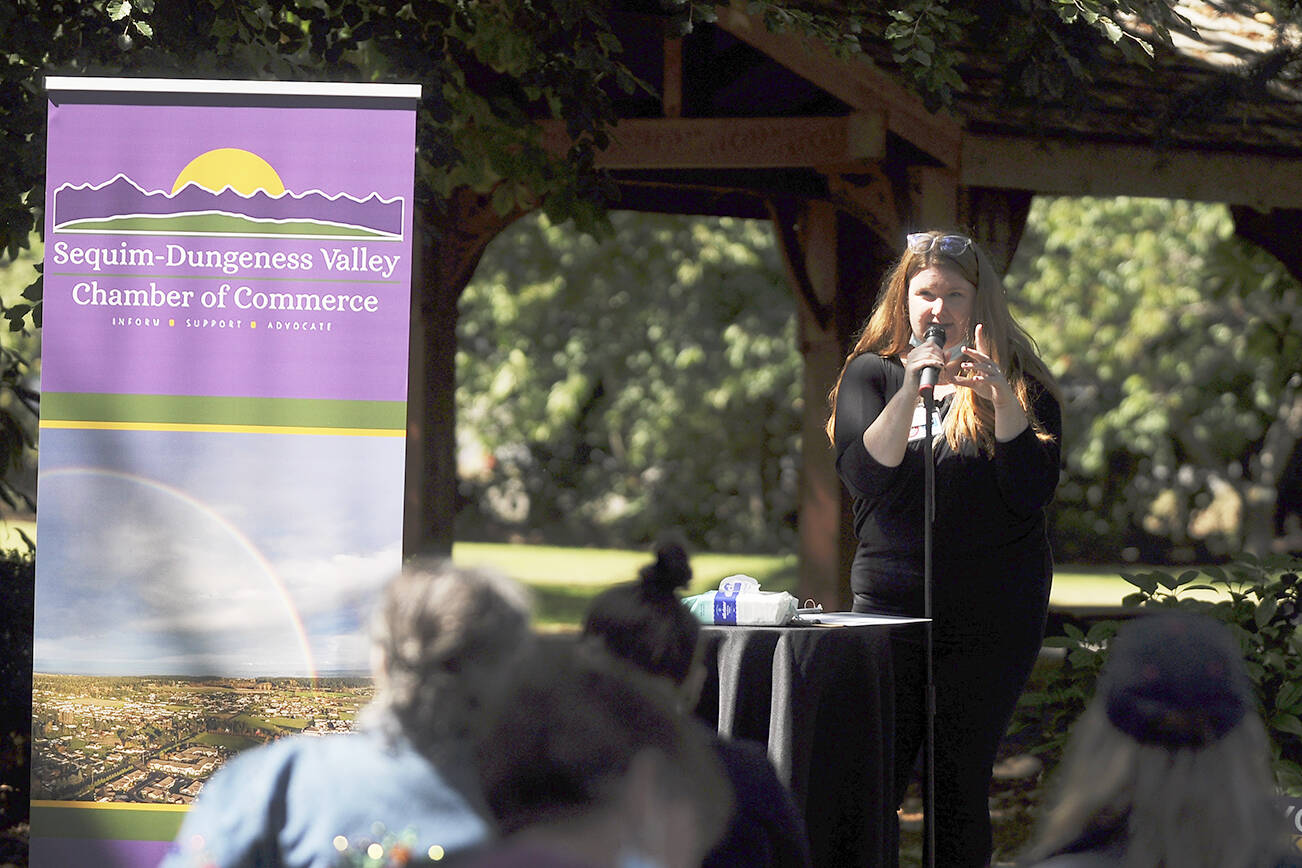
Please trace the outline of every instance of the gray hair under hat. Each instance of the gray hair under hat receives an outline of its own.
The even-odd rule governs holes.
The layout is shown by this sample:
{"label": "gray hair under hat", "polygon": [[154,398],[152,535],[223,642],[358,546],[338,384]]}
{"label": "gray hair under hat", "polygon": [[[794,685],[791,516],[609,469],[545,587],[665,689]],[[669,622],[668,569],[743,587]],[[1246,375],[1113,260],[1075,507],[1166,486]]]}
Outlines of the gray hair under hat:
{"label": "gray hair under hat", "polygon": [[1175,611],[1144,615],[1125,625],[1114,638],[1098,685],[1110,723],[1143,744],[1175,748],[1200,747],[1215,742],[1237,726],[1255,700],[1238,645],[1228,628],[1207,616]]}

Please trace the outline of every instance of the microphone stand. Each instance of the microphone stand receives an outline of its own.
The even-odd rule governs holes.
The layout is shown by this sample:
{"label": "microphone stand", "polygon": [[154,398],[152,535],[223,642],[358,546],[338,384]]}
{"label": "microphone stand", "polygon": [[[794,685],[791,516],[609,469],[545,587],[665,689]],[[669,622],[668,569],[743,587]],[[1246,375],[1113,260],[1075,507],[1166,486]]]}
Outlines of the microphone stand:
{"label": "microphone stand", "polygon": [[935,404],[933,387],[923,390],[925,420],[924,451],[924,619],[925,675],[924,702],[923,775],[922,786],[923,808],[923,847],[922,864],[928,868],[935,868],[935,762],[934,721],[936,709],[936,694],[933,671],[932,594],[933,579],[932,568],[933,527],[935,514],[935,470],[932,422]]}

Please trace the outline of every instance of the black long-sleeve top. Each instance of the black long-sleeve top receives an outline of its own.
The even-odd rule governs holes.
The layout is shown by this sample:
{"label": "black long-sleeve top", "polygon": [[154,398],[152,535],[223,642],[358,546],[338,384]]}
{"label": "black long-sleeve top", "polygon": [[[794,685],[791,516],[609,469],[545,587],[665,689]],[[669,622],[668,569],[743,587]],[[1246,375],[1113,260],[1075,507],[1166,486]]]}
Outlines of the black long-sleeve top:
{"label": "black long-sleeve top", "polygon": [[[993,458],[969,443],[955,452],[943,436],[935,437],[935,521],[933,527],[933,607],[938,629],[955,620],[967,620],[978,626],[1000,619],[998,609],[1017,609],[1017,597],[1046,598],[1052,565],[1045,515],[1059,478],[1062,426],[1060,405],[1047,388],[1031,380],[1032,413],[1053,440],[1042,441],[1030,426],[1011,441],[996,443]],[[871,596],[880,608],[905,614],[921,615],[924,531],[924,445],[921,438],[911,439],[901,464],[890,468],[873,459],[863,444],[863,433],[904,383],[904,368],[897,358],[868,353],[849,362],[838,391],[834,433],[837,471],[853,499],[854,524],[858,543],[851,579],[853,591]],[[936,404],[941,421],[950,407],[949,398]],[[941,424],[933,425],[933,434],[942,436]]]}

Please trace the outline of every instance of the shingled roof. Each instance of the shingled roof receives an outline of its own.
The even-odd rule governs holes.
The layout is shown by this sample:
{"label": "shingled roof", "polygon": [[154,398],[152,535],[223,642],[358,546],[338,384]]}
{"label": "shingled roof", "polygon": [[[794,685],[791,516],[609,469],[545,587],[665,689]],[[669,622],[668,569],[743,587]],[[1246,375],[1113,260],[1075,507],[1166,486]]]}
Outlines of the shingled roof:
{"label": "shingled roof", "polygon": [[[1253,16],[1229,11],[1226,1],[1182,0],[1178,9],[1193,26],[1172,29],[1173,47],[1161,46],[1147,68],[1096,36],[1102,63],[1093,65],[1093,77],[1054,100],[1018,98],[1007,80],[1017,73],[997,35],[964,43],[959,71],[968,87],[944,110],[932,111],[911,88],[884,39],[864,36],[862,57],[846,59],[792,32],[772,33],[739,3],[720,7],[718,23],[699,26],[673,50],[681,52],[680,115],[685,118],[821,117],[867,113],[885,117],[893,160],[953,168],[964,186],[1027,190],[1038,193],[1163,196],[1226,202],[1264,210],[1302,207],[1302,82],[1286,74],[1302,40],[1263,13]],[[664,92],[671,65],[662,33],[634,15],[618,29],[636,74]],[[631,118],[663,117],[661,103],[643,96],[621,102],[620,115]],[[864,33],[880,33],[888,20],[884,19]],[[783,182],[802,183],[797,171]]]}
{"label": "shingled roof", "polygon": [[[1098,68],[1091,81],[1071,91],[1072,98],[1048,103],[1012,103],[1006,98],[1005,65],[998,46],[965,46],[966,61],[960,69],[970,90],[959,95],[954,109],[968,132],[980,134],[1034,135],[1171,148],[1186,148],[1284,155],[1302,155],[1302,93],[1294,80],[1269,76],[1279,73],[1280,62],[1298,49],[1296,33],[1280,30],[1265,12],[1256,17],[1230,13],[1213,3],[1184,1],[1177,7],[1193,26],[1172,29],[1173,49],[1160,47],[1149,69],[1125,58],[1115,47],[1103,45],[1100,52],[1110,61]],[[874,62],[886,69],[894,66],[879,44],[874,49]]]}

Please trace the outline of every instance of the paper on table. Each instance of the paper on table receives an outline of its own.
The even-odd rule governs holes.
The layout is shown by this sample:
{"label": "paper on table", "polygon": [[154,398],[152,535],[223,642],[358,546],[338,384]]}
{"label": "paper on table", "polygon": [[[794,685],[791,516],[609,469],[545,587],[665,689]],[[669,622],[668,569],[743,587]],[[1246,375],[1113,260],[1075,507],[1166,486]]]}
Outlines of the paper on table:
{"label": "paper on table", "polygon": [[792,624],[805,624],[819,626],[878,625],[886,626],[913,623],[923,623],[930,619],[870,613],[838,612],[826,612],[814,615],[801,614],[792,619]]}

